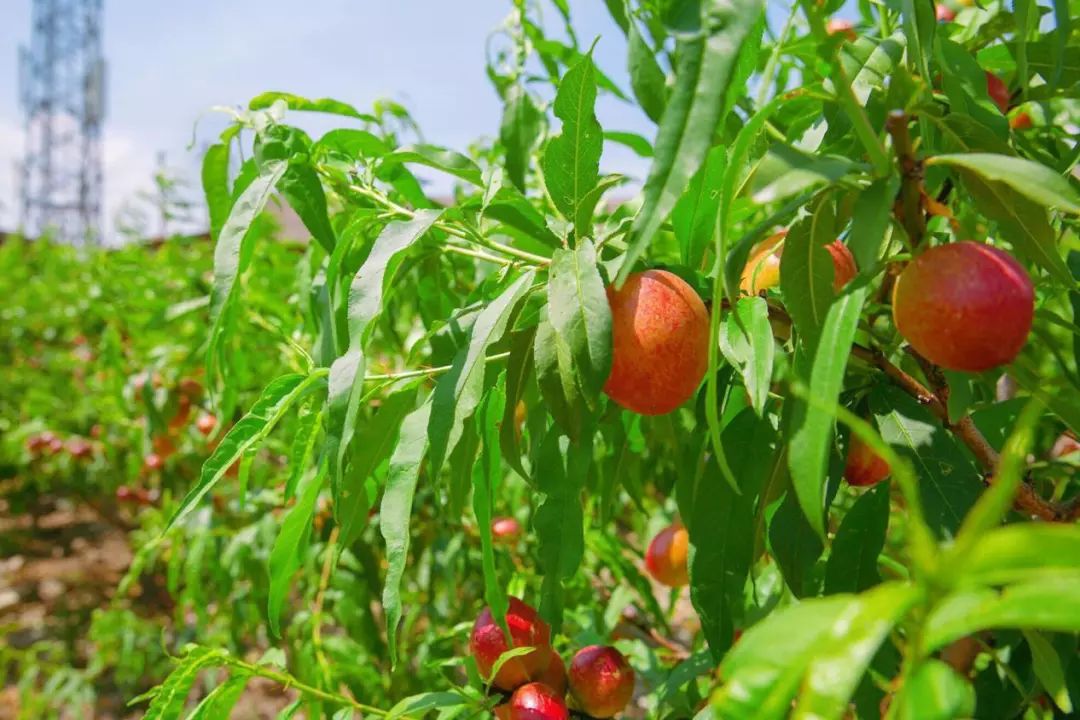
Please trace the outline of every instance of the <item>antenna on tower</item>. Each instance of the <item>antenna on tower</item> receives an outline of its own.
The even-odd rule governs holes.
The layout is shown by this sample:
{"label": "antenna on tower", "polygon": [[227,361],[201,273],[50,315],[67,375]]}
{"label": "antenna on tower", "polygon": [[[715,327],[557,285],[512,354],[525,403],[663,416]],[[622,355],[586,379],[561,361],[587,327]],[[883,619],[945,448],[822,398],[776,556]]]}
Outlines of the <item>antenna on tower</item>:
{"label": "antenna on tower", "polygon": [[20,99],[25,116],[26,150],[21,169],[21,204],[23,232],[30,237],[51,233],[59,240],[71,243],[101,243],[102,162],[101,133],[105,112],[105,83],[106,71],[101,38],[103,0],[32,0],[32,32],[29,47],[20,48]]}

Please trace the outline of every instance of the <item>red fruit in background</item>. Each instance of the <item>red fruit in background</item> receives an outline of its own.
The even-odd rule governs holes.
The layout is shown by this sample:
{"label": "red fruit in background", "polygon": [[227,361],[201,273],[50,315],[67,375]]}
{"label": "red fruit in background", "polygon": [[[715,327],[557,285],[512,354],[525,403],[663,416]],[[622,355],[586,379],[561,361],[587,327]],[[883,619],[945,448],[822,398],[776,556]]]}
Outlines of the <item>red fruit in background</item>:
{"label": "red fruit in background", "polygon": [[89,458],[92,454],[93,449],[91,443],[80,437],[76,437],[68,440],[66,447],[68,454],[74,458],[79,459]]}
{"label": "red fruit in background", "polygon": [[567,690],[567,674],[565,664],[560,656],[552,650],[551,659],[547,666],[537,679],[541,683],[555,691],[560,697],[564,696]]}
{"label": "red fruit in background", "polygon": [[670,587],[680,587],[688,584],[688,531],[680,524],[673,524],[660,531],[651,541],[645,555],[645,561],[648,572],[659,582]]}
{"label": "red fruit in background", "polygon": [[857,275],[857,268],[853,254],[847,246],[838,240],[825,246],[833,261],[834,272],[833,285],[834,291],[838,292]]}
{"label": "red fruit in background", "polygon": [[1007,86],[999,77],[987,71],[986,74],[987,90],[988,94],[1003,114],[1007,113],[1010,103],[1010,94]]}
{"label": "red fruit in background", "polygon": [[1029,113],[1025,112],[1020,112],[1010,117],[1010,127],[1014,130],[1021,131],[1029,129],[1033,126],[1033,122]]}
{"label": "red fruit in background", "polygon": [[193,400],[197,400],[201,398],[204,391],[203,387],[200,382],[192,378],[182,378],[178,384],[177,388],[183,397],[187,398],[189,401]]}
{"label": "red fruit in background", "polygon": [[939,22],[950,22],[955,19],[956,13],[943,3],[938,3],[935,8],[936,18]]}
{"label": "red fruit in background", "polygon": [[1058,437],[1053,446],[1050,454],[1051,458],[1055,459],[1070,455],[1080,451],[1080,441],[1066,433]]}
{"label": "red fruit in background", "polygon": [[[740,279],[740,289],[749,294],[755,294],[780,284],[780,266],[783,249],[783,241],[788,231],[781,231],[755,246]],[[857,267],[853,255],[844,243],[837,240],[825,246],[833,262],[834,273],[833,284],[834,291],[839,292],[857,273]]]}
{"label": "red fruit in background", "polygon": [[933,363],[952,370],[978,372],[1012,361],[1024,345],[1032,324],[1034,295],[1031,281],[1024,269],[1008,254],[995,248],[972,242],[961,242],[934,247],[924,252],[908,265],[897,279],[893,294],[893,317],[897,329],[913,348]]}
{"label": "red fruit in background", "polygon": [[627,409],[645,415],[658,415],[673,411],[693,396],[708,368],[709,316],[701,299],[687,283],[674,274],[659,269],[629,275],[622,289],[607,288],[607,294],[612,314],[612,371],[603,389],[614,402]]}
{"label": "red fruit in background", "polygon": [[569,716],[567,707],[561,695],[549,687],[539,682],[535,682],[524,685],[516,690],[511,698],[510,705],[510,720],[568,720]]}
{"label": "red fruit in background", "polygon": [[28,436],[25,441],[25,446],[28,452],[37,455],[49,445],[49,438],[46,437],[46,433],[37,434]]}
{"label": "red fruit in background", "polygon": [[511,517],[500,517],[494,519],[491,526],[493,538],[497,542],[501,542],[507,544],[511,544],[517,540],[520,535],[521,530],[520,523],[515,519]]}
{"label": "red fruit in background", "polygon": [[844,35],[848,40],[853,41],[857,39],[857,35],[854,29],[854,25],[850,20],[840,19],[832,19],[827,22],[826,26],[826,30],[829,35]]}
{"label": "red fruit in background", "polygon": [[59,437],[51,436],[48,440],[45,449],[49,455],[55,455],[62,451],[64,447],[64,442]]}
{"label": "red fruit in background", "polygon": [[858,438],[852,435],[849,446],[844,471],[844,478],[849,485],[862,487],[873,485],[887,478],[891,471],[889,464],[868,446]]}
{"label": "red fruit in background", "polygon": [[[550,627],[539,617],[536,610],[517,598],[510,597],[506,620],[514,648],[533,647],[532,651],[504,663],[492,681],[496,687],[509,691],[539,676],[547,668],[552,651],[550,647]],[[491,670],[501,655],[509,649],[502,629],[495,621],[489,607],[485,608],[475,622],[470,639],[470,651],[475,659],[481,675],[486,679],[490,679]]]}
{"label": "red fruit in background", "polygon": [[164,459],[156,453],[150,453],[144,457],[144,469],[151,471],[160,471],[164,466]]}
{"label": "red fruit in background", "polygon": [[624,656],[614,647],[593,645],[581,649],[572,659],[569,670],[569,687],[577,706],[588,715],[597,718],[610,718],[624,709],[633,697],[635,679],[634,672]]}
{"label": "red fruit in background", "polygon": [[176,446],[170,437],[166,435],[158,435],[151,440],[152,447],[155,454],[160,455],[163,460],[168,458],[176,452]]}
{"label": "red fruit in background", "polygon": [[209,414],[202,414],[197,419],[195,424],[198,431],[205,436],[209,435],[215,427],[217,423],[216,416]]}

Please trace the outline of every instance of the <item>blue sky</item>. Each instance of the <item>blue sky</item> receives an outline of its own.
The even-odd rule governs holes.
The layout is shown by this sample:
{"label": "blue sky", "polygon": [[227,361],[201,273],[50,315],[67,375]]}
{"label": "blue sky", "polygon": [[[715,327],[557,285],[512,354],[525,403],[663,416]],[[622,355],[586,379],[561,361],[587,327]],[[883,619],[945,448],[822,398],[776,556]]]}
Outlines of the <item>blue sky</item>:
{"label": "blue sky", "polygon": [[[476,136],[497,134],[500,104],[484,72],[486,40],[510,13],[510,0],[307,0],[301,3],[282,0],[187,0],[178,4],[137,0],[105,0],[105,50],[108,63],[108,109],[105,138],[106,178],[106,219],[109,229],[118,210],[140,190],[149,188],[158,150],[167,152],[168,165],[193,182],[197,181],[198,149],[187,151],[196,119],[213,105],[238,105],[264,90],[283,90],[312,97],[330,96],[365,108],[382,96],[404,103],[418,120],[429,142],[462,149]],[[17,47],[29,40],[31,0],[4,0],[3,20],[0,24],[0,228],[12,228],[17,221],[15,163],[23,152],[21,111],[17,101]],[[584,43],[599,35],[596,62],[621,86],[627,89],[624,40],[599,0],[572,1],[578,35]],[[599,120],[606,129],[633,130],[651,137],[655,128],[638,109],[609,97],[598,105]],[[605,169],[643,175],[646,165],[627,151],[611,150],[604,157]],[[209,115],[198,125],[200,141],[211,139],[222,126],[222,119]],[[295,114],[292,119],[316,131],[327,127]],[[544,14],[551,28],[560,25],[553,9]]]}

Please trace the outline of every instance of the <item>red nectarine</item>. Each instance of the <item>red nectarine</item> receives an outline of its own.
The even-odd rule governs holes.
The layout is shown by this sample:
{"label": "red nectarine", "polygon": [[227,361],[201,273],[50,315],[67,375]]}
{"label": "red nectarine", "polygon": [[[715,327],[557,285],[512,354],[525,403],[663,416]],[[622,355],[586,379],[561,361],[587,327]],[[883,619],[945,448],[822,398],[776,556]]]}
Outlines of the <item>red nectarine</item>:
{"label": "red nectarine", "polygon": [[849,485],[856,486],[871,486],[887,478],[891,471],[889,464],[872,449],[853,435],[850,440],[844,471],[844,478]]}
{"label": "red nectarine", "polygon": [[935,9],[936,19],[940,22],[950,22],[955,19],[956,14],[953,10],[943,3],[937,3]]}
{"label": "red nectarine", "polygon": [[534,682],[522,686],[515,691],[510,702],[510,720],[567,720],[569,716],[568,709],[561,695],[551,688],[541,682]]}
{"label": "red nectarine", "polygon": [[492,522],[491,527],[493,539],[497,542],[508,544],[514,544],[520,535],[521,529],[520,523],[514,518],[510,517],[497,517]]}
{"label": "red nectarine", "polygon": [[196,428],[202,435],[207,436],[212,432],[216,425],[217,421],[215,416],[211,414],[201,414],[196,421]]}
{"label": "red nectarine", "polygon": [[987,71],[986,74],[987,90],[988,94],[1003,114],[1007,114],[1010,104],[1010,94],[1008,88],[1004,82],[996,75]]}
{"label": "red nectarine", "polygon": [[548,665],[537,680],[552,689],[561,696],[564,696],[567,690],[567,674],[565,665],[562,659],[554,650],[551,654],[551,659]]}
{"label": "red nectarine", "polygon": [[1024,345],[1032,324],[1034,295],[1030,279],[1020,264],[1004,251],[974,242],[958,242],[932,248],[922,253],[906,267],[897,280],[893,294],[893,314],[896,327],[913,348],[933,363],[952,370],[978,372],[1010,362]]}
{"label": "red nectarine", "polygon": [[[510,597],[506,620],[514,648],[533,647],[532,651],[509,660],[503,664],[491,682],[497,687],[509,691],[539,676],[547,668],[552,651],[550,647],[550,628],[538,615],[536,610],[517,598]],[[470,649],[482,676],[489,680],[494,665],[501,655],[509,649],[502,629],[496,622],[489,608],[485,608],[475,622],[470,641]]]}
{"label": "red nectarine", "polygon": [[645,415],[665,414],[679,407],[695,393],[707,369],[708,359],[709,316],[701,299],[687,283],[674,274],[659,269],[630,275],[621,289],[608,288],[607,293],[612,315],[612,371],[603,389],[613,401],[627,409]]}
{"label": "red nectarine", "polygon": [[[752,248],[751,254],[740,280],[740,289],[750,295],[780,285],[780,265],[786,231],[781,231]],[[853,255],[846,245],[837,240],[825,246],[831,257],[834,271],[833,290],[838,293],[857,273],[857,267]]]}
{"label": "red nectarine", "polygon": [[689,583],[687,562],[689,545],[687,529],[678,524],[673,524],[660,531],[650,543],[645,556],[646,567],[651,575],[659,582],[670,587],[680,587]]}
{"label": "red nectarine", "polygon": [[633,670],[623,655],[616,648],[592,645],[581,649],[572,659],[569,671],[569,687],[578,708],[590,716],[597,718],[611,718],[625,708],[633,696],[635,678]]}

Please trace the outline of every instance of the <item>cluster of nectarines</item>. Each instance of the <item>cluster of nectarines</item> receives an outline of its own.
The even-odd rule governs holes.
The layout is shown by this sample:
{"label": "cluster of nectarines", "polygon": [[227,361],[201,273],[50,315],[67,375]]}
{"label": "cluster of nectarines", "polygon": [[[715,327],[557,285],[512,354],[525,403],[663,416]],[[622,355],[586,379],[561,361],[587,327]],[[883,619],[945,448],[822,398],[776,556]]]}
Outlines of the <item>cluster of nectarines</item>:
{"label": "cluster of nectarines", "polygon": [[[476,620],[470,639],[470,651],[482,676],[495,688],[510,696],[493,710],[498,720],[567,720],[571,708],[592,718],[611,718],[623,710],[634,693],[634,673],[626,659],[617,649],[607,646],[589,646],[578,651],[572,658],[568,672],[561,658],[551,645],[550,628],[533,608],[519,599],[511,596],[506,617],[509,640],[489,609],[485,609]],[[496,669],[500,656],[514,648],[533,648],[524,654],[508,659]]]}
{"label": "cluster of nectarines", "polygon": [[65,452],[74,460],[88,460],[94,453],[94,445],[86,439],[80,436],[72,436],[66,442],[49,430],[27,437],[25,444],[27,450],[34,459],[44,456],[53,456]]}
{"label": "cluster of nectarines", "polygon": [[[925,249],[899,274],[892,293],[893,324],[914,350],[935,365],[955,371],[980,372],[1011,362],[1024,346],[1032,325],[1035,296],[1030,278],[1020,264],[1003,250],[975,242],[956,242]],[[631,274],[621,289],[608,288],[607,294],[612,315],[612,369],[604,390],[613,401],[631,411],[649,415],[668,413],[692,398],[708,369],[709,315],[700,297],[689,284],[674,274],[660,269]],[[747,294],[758,294],[780,285],[780,262],[786,234],[783,230],[753,248],[739,285]],[[671,527],[654,540],[647,561],[650,572],[661,582],[674,587],[685,583],[685,530]],[[889,476],[889,465],[855,438],[851,441],[844,476],[852,486],[873,485]],[[858,272],[852,253],[842,242],[836,241],[826,246],[834,267],[834,291],[839,292]],[[664,559],[669,554],[681,554],[683,568]]]}

